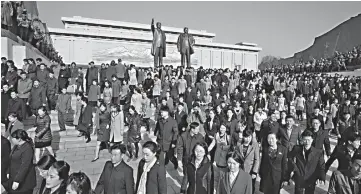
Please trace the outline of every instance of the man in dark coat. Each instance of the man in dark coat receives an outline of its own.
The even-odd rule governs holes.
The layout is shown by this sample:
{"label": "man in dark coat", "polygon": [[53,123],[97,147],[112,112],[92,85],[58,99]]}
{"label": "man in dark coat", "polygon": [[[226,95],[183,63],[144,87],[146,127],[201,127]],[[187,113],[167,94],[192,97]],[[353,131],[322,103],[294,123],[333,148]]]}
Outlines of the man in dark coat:
{"label": "man in dark coat", "polygon": [[58,93],[61,93],[61,89],[63,88],[67,88],[69,84],[69,79],[71,76],[70,71],[66,68],[65,64],[61,64],[61,68],[59,72],[58,83],[59,88]]}
{"label": "man in dark coat", "polygon": [[49,77],[47,83],[46,94],[48,102],[49,108],[49,110],[55,110],[56,102],[56,94],[59,90],[58,80],[54,77],[54,73],[53,71],[49,71]]}
{"label": "man in dark coat", "polygon": [[161,23],[159,22],[156,23],[157,28],[154,27],[154,19],[152,19],[151,28],[153,35],[153,39],[151,51],[152,56],[154,56],[154,67],[162,66],[163,64],[163,57],[166,57],[166,36],[164,32],[164,31],[161,30]]}
{"label": "man in dark coat", "polygon": [[1,57],[1,74],[2,78],[5,77],[6,74],[8,70],[8,67],[6,63],[7,59],[5,57]]}
{"label": "man in dark coat", "polygon": [[59,111],[58,112],[58,122],[60,130],[60,131],[64,131],[66,130],[65,125],[65,119],[66,113],[68,113],[71,109],[71,96],[65,92],[67,91],[66,88],[62,88],[61,90],[62,92],[63,93],[59,94],[58,99],[57,101],[55,110]]}
{"label": "man in dark coat", "polygon": [[41,87],[42,86],[46,85],[48,77],[49,77],[49,72],[44,63],[41,63],[38,70],[36,72],[36,78],[40,83]]}
{"label": "man in dark coat", "polygon": [[330,144],[329,135],[328,131],[321,128],[321,123],[318,118],[314,118],[312,121],[312,127],[310,131],[314,132],[313,139],[314,140],[312,146],[323,151],[327,156],[330,156],[331,152],[331,148]]}
{"label": "man in dark coat", "polygon": [[293,164],[289,168],[287,175],[290,177],[291,172],[294,172],[295,190],[295,194],[310,193],[315,193],[316,182],[317,183],[325,184],[326,175],[325,168],[325,164],[323,151],[312,146],[314,139],[314,135],[312,131],[307,130],[302,133],[302,138],[304,145],[302,146],[295,146],[293,149],[288,155],[289,161]]}
{"label": "man in dark coat", "polygon": [[291,108],[290,109],[291,105],[292,100],[293,102],[294,96],[294,92],[293,92],[291,87],[290,86],[287,88],[288,89],[284,91],[284,95],[288,110],[288,114],[290,114]]}
{"label": "man in dark coat", "polygon": [[271,112],[270,115],[269,119],[266,120],[262,122],[260,129],[260,134],[261,142],[263,147],[267,146],[268,144],[267,138],[269,133],[271,132],[275,134],[278,134],[279,132],[280,126],[278,122],[277,123],[277,118],[275,112]]}
{"label": "man in dark coat", "polygon": [[93,108],[90,106],[88,106],[88,98],[84,97],[82,97],[81,100],[82,106],[80,116],[79,118],[78,129],[85,137],[86,139],[86,143],[88,143],[91,141],[90,132],[91,127],[93,122]]}
{"label": "man in dark coat", "polygon": [[7,61],[8,66],[8,70],[6,74],[4,80],[8,83],[9,87],[10,88],[14,88],[16,91],[17,87],[18,75],[16,69],[15,65],[14,65],[13,61],[9,60],[10,61]]}
{"label": "man in dark coat", "polygon": [[169,161],[170,160],[173,164],[176,170],[178,168],[178,164],[177,160],[174,156],[174,152],[177,142],[178,134],[178,130],[177,123],[174,119],[169,116],[170,112],[168,107],[166,106],[162,106],[160,112],[161,110],[161,116],[162,118],[158,120],[154,133],[157,137],[157,143],[160,145],[161,149],[160,157],[160,161],[162,165],[167,165]]}
{"label": "man in dark coat", "polygon": [[184,67],[185,67],[185,59],[187,63],[187,67],[190,67],[191,65],[191,61],[190,56],[195,53],[194,52],[193,45],[195,44],[195,40],[192,35],[188,34],[188,29],[186,26],[184,29],[184,33],[180,34],[178,38],[177,43],[178,52],[180,52],[181,56],[181,66]]}
{"label": "man in dark coat", "polygon": [[184,109],[184,103],[179,102],[178,105],[178,106],[177,110],[175,114],[175,118],[177,122],[178,126],[179,134],[180,135],[184,132],[185,132],[186,129],[188,125],[187,122],[187,114]]}
{"label": "man in dark coat", "polygon": [[350,168],[343,170],[338,170],[334,171],[330,179],[330,181],[328,191],[329,194],[356,194],[360,193],[361,189],[361,184],[359,180],[359,178],[361,175],[360,167],[361,165],[361,156],[356,156],[358,157],[353,158],[352,163]]}
{"label": "man in dark coat", "polygon": [[95,189],[94,188],[94,193],[97,194],[105,193],[106,194],[119,194],[117,193],[126,194],[134,194],[134,186],[133,169],[129,165],[124,162],[123,157],[126,151],[126,147],[121,144],[115,144],[110,148],[111,152],[111,161],[107,161],[101,174]]}
{"label": "man in dark coat", "polygon": [[184,170],[188,163],[188,162],[191,157],[193,150],[194,146],[198,143],[205,142],[203,137],[199,132],[200,125],[196,122],[194,122],[190,124],[190,130],[186,132],[179,136],[177,142],[177,156],[178,164],[182,164]]}
{"label": "man in dark coat", "polygon": [[1,99],[1,105],[2,109],[1,107],[1,124],[2,123],[6,124],[7,122],[8,108],[3,108],[6,107],[8,107],[8,103],[10,99],[10,93],[8,84],[6,82],[2,84]]}
{"label": "man in dark coat", "polygon": [[124,64],[123,64],[121,59],[119,57],[118,62],[119,63],[115,66],[116,72],[116,74],[118,78],[121,82],[122,83],[124,79],[125,75],[125,73],[126,69]]}
{"label": "man in dark coat", "polygon": [[86,83],[87,89],[86,87],[87,93],[89,93],[89,90],[92,83],[94,79],[98,81],[99,71],[98,73],[98,68],[96,67],[95,66],[93,61],[92,60],[89,64],[90,66],[91,67],[87,69],[85,79],[86,79]]}
{"label": "man in dark coat", "polygon": [[28,60],[29,64],[27,71],[28,71],[28,75],[29,79],[33,80],[32,81],[36,79],[37,75],[36,77],[37,71],[37,67],[33,59],[30,59]]}
{"label": "man in dark coat", "polygon": [[29,96],[27,104],[28,106],[29,104],[32,114],[37,115],[37,109],[42,106],[47,106],[46,97],[46,92],[43,86],[40,86],[40,84],[39,80],[34,80],[33,88],[32,89]]}
{"label": "man in dark coat", "polygon": [[10,163],[10,156],[11,148],[10,141],[6,138],[3,136],[1,136],[1,184],[6,183],[7,179],[8,181],[7,174]]}
{"label": "man in dark coat", "polygon": [[359,150],[360,144],[361,136],[355,133],[354,133],[348,137],[345,145],[337,145],[333,151],[330,157],[327,161],[325,167],[326,173],[335,160],[338,160],[338,166],[337,170],[348,170],[351,164],[351,160],[357,156],[361,156],[361,150]]}
{"label": "man in dark coat", "polygon": [[18,117],[19,120],[21,121],[25,118],[26,114],[25,116],[26,111],[26,107],[23,101],[19,98],[18,97],[18,93],[15,91],[11,91],[10,95],[11,97],[11,98],[8,103],[6,107],[7,107],[7,112],[8,110],[6,117],[10,114],[8,113],[16,113]]}

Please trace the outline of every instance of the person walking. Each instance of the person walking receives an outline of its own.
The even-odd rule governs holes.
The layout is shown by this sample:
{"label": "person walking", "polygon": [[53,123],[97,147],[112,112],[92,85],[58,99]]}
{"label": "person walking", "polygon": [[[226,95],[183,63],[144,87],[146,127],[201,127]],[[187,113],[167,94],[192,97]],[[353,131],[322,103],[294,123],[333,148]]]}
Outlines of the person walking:
{"label": "person walking", "polygon": [[44,148],[47,149],[50,154],[55,157],[54,151],[53,150],[51,146],[52,140],[51,123],[51,119],[47,112],[47,109],[43,106],[39,108],[38,109],[38,116],[36,117],[35,126],[36,127],[35,132],[35,162],[39,161],[41,155],[41,151],[44,151]]}
{"label": "person walking", "polygon": [[33,193],[33,191],[36,186],[36,178],[35,167],[33,164],[34,151],[33,144],[31,139],[28,135],[26,131],[22,130],[17,130],[11,134],[11,141],[14,145],[10,154],[10,164],[7,177],[9,178],[6,184],[5,189],[9,194],[26,194]]}

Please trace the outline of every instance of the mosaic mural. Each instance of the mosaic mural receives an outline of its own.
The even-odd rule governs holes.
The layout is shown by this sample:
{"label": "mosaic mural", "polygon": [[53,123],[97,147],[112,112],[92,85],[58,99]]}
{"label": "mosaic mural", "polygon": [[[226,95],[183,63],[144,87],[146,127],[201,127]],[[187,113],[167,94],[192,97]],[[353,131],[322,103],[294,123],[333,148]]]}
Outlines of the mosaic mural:
{"label": "mosaic mural", "polygon": [[[119,42],[93,42],[92,49],[92,57],[95,63],[99,64],[102,63],[109,63],[109,59],[114,59],[121,58],[125,63],[130,64],[135,64],[141,66],[152,66],[154,58],[151,54],[151,44],[134,44]],[[178,66],[181,62],[180,55],[176,47],[172,45],[170,46],[167,45],[167,51],[166,56],[163,60],[164,65],[174,65]],[[198,62],[196,54],[192,55],[192,64],[196,65]]]}

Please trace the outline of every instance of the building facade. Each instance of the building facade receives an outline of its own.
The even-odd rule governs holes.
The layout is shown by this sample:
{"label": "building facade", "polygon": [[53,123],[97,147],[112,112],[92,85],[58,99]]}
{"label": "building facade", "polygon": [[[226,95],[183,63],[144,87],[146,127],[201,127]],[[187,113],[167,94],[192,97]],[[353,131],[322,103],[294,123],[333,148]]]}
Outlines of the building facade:
{"label": "building facade", "polygon": [[[103,63],[110,63],[110,61],[120,58],[127,64],[132,64],[143,67],[153,67],[153,57],[151,54],[151,44],[153,38],[150,25],[134,23],[94,19],[76,16],[74,17],[61,17],[66,29],[48,28],[55,47],[63,58],[64,63],[69,64],[72,62],[79,64],[87,64],[93,60],[97,66]],[[191,57],[193,67],[197,68],[201,66],[205,68],[229,68],[250,69],[257,70],[258,60],[258,54],[261,50],[256,44],[244,43],[240,43],[233,45],[212,42],[215,34],[202,31],[189,29],[189,33],[193,35],[196,43],[194,48],[195,52]],[[164,65],[180,66],[180,56],[176,45],[179,34],[183,32],[183,28],[175,28],[162,26],[162,29],[166,34],[167,43],[166,56],[163,60]]]}

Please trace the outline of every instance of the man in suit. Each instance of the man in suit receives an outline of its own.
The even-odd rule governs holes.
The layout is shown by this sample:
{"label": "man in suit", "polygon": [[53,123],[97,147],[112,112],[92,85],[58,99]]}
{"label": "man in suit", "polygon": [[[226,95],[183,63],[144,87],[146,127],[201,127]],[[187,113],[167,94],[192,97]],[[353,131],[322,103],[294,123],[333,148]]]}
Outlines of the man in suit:
{"label": "man in suit", "polygon": [[299,145],[300,144],[301,136],[302,131],[293,124],[295,124],[293,116],[289,115],[286,118],[286,127],[284,127],[280,128],[279,133],[279,139],[282,145],[286,147],[290,151],[292,150],[295,145]]}
{"label": "man in suit", "polygon": [[95,189],[94,190],[95,194],[99,194],[103,193],[110,194],[119,194],[117,193],[126,194],[134,194],[134,186],[133,169],[129,165],[124,162],[123,157],[126,151],[126,147],[121,144],[115,144],[110,148],[111,152],[111,161],[107,161],[101,174]]}
{"label": "man in suit", "polygon": [[174,155],[174,151],[177,143],[178,133],[179,133],[177,125],[177,121],[168,115],[170,114],[168,106],[164,106],[160,108],[161,114],[161,119],[158,120],[154,133],[155,136],[157,136],[157,142],[160,146],[161,148],[161,152],[159,157],[161,165],[167,165],[169,161],[170,160],[173,164],[175,169],[179,168],[178,167],[178,163],[177,160]]}
{"label": "man in suit", "polygon": [[193,45],[195,44],[195,40],[192,35],[188,34],[188,29],[186,26],[184,29],[184,33],[180,34],[178,38],[177,43],[178,52],[180,52],[181,56],[181,63],[182,67],[185,67],[185,59],[187,63],[187,67],[191,66],[190,56],[195,53],[194,52]]}
{"label": "man in suit", "polygon": [[56,109],[58,112],[58,122],[60,129],[60,131],[64,131],[66,130],[65,125],[65,117],[67,113],[71,110],[71,96],[65,92],[67,92],[67,87],[66,89],[65,87],[61,89],[61,94],[58,96],[58,100],[56,105]]}
{"label": "man in suit", "polygon": [[361,136],[355,133],[353,133],[347,138],[347,142],[346,145],[337,145],[333,151],[325,166],[326,172],[327,172],[329,168],[335,160],[338,160],[338,166],[337,170],[347,170],[350,166],[352,158],[356,157],[357,155],[361,155],[361,150],[359,150],[360,144]]}
{"label": "man in suit", "polygon": [[295,146],[292,151],[288,155],[288,157],[291,162],[292,166],[290,166],[287,174],[289,178],[292,171],[295,174],[293,178],[295,183],[295,194],[314,193],[315,191],[316,184],[320,183],[321,184],[325,184],[326,173],[325,170],[325,164],[323,151],[312,146],[314,139],[314,135],[312,131],[307,130],[302,133],[302,137],[303,145],[301,146]]}
{"label": "man in suit", "polygon": [[361,186],[360,180],[361,176],[361,157],[360,155],[352,159],[352,161],[351,168],[350,168],[343,170],[338,170],[334,171],[331,177],[329,185],[328,192],[330,194],[356,194],[360,193],[361,189],[360,190]]}
{"label": "man in suit", "polygon": [[155,29],[154,24],[154,19],[152,19],[151,28],[153,36],[153,40],[152,44],[151,53],[154,57],[154,67],[162,66],[163,64],[163,57],[166,57],[166,36],[164,32],[161,28],[161,23],[159,22],[158,21],[156,25],[157,27]]}
{"label": "man in suit", "polygon": [[176,113],[175,114],[175,118],[177,122],[179,133],[180,136],[184,131],[185,133],[187,126],[188,128],[187,119],[187,115],[185,111],[184,110],[184,103],[180,102],[178,104],[178,108]]}
{"label": "man in suit", "polygon": [[86,139],[86,143],[89,143],[91,140],[90,133],[91,127],[93,123],[93,108],[90,106],[88,106],[88,100],[86,97],[82,97],[81,100],[82,106],[80,115],[79,120],[78,126],[78,130],[84,135]]}
{"label": "man in suit", "polygon": [[245,172],[250,174],[252,178],[252,190],[254,194],[255,189],[255,185],[258,172],[260,164],[260,152],[258,142],[253,140],[253,134],[252,130],[248,129],[241,132],[238,134],[242,134],[242,139],[241,137],[239,142],[238,140],[236,147],[231,149],[233,149],[238,152],[239,152],[244,163],[243,165],[243,169]]}

